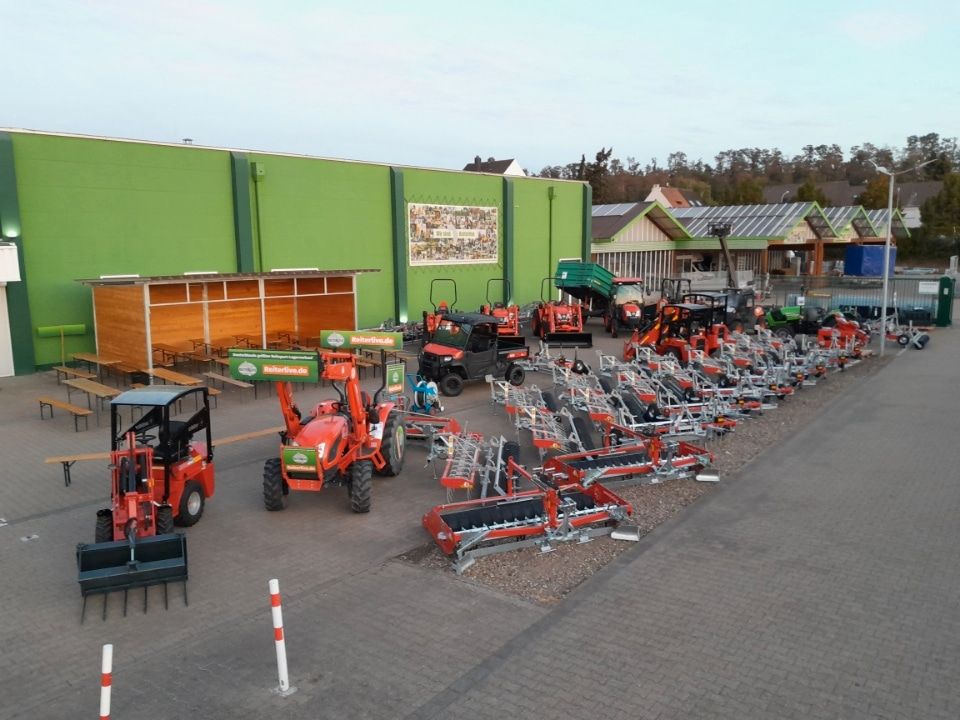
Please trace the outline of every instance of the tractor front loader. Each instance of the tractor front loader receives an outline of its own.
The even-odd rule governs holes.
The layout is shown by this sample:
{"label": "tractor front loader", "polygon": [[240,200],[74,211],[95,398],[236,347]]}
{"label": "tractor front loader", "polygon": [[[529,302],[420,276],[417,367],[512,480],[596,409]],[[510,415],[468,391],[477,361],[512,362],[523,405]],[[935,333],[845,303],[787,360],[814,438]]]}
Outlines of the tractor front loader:
{"label": "tractor front loader", "polygon": [[395,476],[401,472],[405,454],[406,431],[403,417],[392,402],[377,402],[384,388],[380,388],[373,399],[361,389],[355,355],[343,352],[330,352],[319,355],[319,378],[330,381],[338,394],[338,399],[321,401],[304,417],[296,405],[289,382],[276,382],[285,426],[278,457],[267,459],[263,473],[263,496],[266,510],[281,511],[286,505],[290,491],[319,491],[327,485],[343,485],[348,488],[351,508],[355,513],[368,513],[371,507],[372,474]]}

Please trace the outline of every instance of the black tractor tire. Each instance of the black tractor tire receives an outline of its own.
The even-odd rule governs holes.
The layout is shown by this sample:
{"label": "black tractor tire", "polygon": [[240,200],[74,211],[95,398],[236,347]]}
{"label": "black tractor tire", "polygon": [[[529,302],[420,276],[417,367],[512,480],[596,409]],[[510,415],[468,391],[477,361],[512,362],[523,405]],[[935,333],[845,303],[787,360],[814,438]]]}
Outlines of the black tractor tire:
{"label": "black tractor tire", "polygon": [[779,339],[784,340],[788,340],[794,338],[794,329],[788,325],[778,327],[773,331],[773,335]]}
{"label": "black tractor tire", "polygon": [[194,525],[201,519],[205,505],[205,498],[200,484],[196,481],[191,480],[185,483],[181,496],[177,515],[175,519],[175,524],[185,527],[189,527]]}
{"label": "black tractor tire", "polygon": [[644,418],[645,408],[637,397],[631,393],[626,393],[621,396],[623,403],[636,422],[642,422]]}
{"label": "black tractor tire", "polygon": [[589,422],[585,418],[575,415],[572,419],[572,424],[578,436],[585,451],[596,450],[598,446]]}
{"label": "black tractor tire", "polygon": [[101,543],[113,541],[113,519],[112,510],[108,509],[103,509],[97,512],[94,543]]}
{"label": "black tractor tire", "polygon": [[285,509],[287,502],[287,494],[284,487],[285,483],[282,476],[280,458],[268,458],[264,464],[263,477],[263,496],[265,508],[269,511],[279,511]]}
{"label": "black tractor tire", "polygon": [[160,535],[173,534],[175,525],[172,506],[168,505],[158,506],[156,513],[156,534]]}
{"label": "black tractor tire", "polygon": [[512,364],[507,367],[505,374],[505,380],[514,386],[518,386],[522,385],[525,379],[525,369],[516,364]]}
{"label": "black tractor tire", "polygon": [[451,372],[443,376],[439,383],[439,389],[443,395],[451,397],[459,396],[462,392],[464,383],[462,378],[459,374]]}
{"label": "black tractor tire", "polygon": [[554,394],[549,391],[544,391],[542,394],[543,400],[546,407],[550,412],[555,413],[559,412],[559,404]]}
{"label": "black tractor tire", "polygon": [[350,476],[349,491],[351,510],[355,513],[368,513],[371,508],[372,482],[372,463],[368,460],[358,460],[350,467]]}
{"label": "black tractor tire", "polygon": [[392,410],[388,415],[384,426],[380,450],[382,456],[386,464],[382,470],[377,471],[379,475],[392,477],[398,475],[402,470],[405,458],[406,438],[406,431],[403,416]]}
{"label": "black tractor tire", "polygon": [[505,492],[507,488],[507,467],[510,457],[514,462],[519,464],[520,454],[520,447],[518,443],[514,441],[506,441],[503,446],[502,458],[504,463],[502,468],[499,469],[497,477],[498,486]]}
{"label": "black tractor tire", "polygon": [[619,332],[619,320],[616,318],[612,318],[610,321],[610,329],[611,337],[615,339],[618,338]]}

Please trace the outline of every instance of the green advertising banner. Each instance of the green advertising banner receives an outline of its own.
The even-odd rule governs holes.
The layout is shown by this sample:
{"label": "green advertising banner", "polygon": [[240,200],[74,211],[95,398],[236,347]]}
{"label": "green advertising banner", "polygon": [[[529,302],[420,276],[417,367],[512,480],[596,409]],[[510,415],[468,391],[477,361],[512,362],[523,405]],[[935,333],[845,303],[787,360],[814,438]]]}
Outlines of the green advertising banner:
{"label": "green advertising banner", "polygon": [[399,394],[403,392],[405,365],[402,363],[391,363],[386,365],[385,378],[386,376],[386,389],[389,394]]}
{"label": "green advertising banner", "polygon": [[402,333],[371,331],[337,330],[321,330],[321,347],[337,350],[357,348],[376,348],[388,350],[401,350],[403,346],[403,338]]}
{"label": "green advertising banner", "polygon": [[286,472],[317,473],[317,450],[313,448],[299,447],[291,447],[287,446],[282,449],[282,462]]}
{"label": "green advertising banner", "polygon": [[319,353],[313,352],[255,349],[229,349],[229,373],[234,379],[246,381],[290,381],[315,383],[319,381]]}

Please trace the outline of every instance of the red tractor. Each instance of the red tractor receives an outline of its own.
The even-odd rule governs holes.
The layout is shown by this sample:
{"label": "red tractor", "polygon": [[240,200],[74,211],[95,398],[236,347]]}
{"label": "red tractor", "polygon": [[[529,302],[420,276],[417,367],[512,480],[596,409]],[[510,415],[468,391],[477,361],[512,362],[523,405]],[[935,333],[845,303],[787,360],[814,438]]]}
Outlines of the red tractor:
{"label": "red tractor", "polygon": [[373,473],[388,476],[400,474],[403,465],[406,434],[403,418],[392,402],[376,403],[360,386],[355,355],[343,352],[330,352],[319,355],[320,378],[331,382],[340,397],[318,403],[305,418],[294,401],[290,382],[277,382],[277,389],[285,425],[282,432],[279,457],[266,460],[263,473],[263,496],[266,510],[281,511],[286,505],[290,490],[319,492],[325,485],[344,485],[348,488],[351,508],[356,514],[370,511]]}
{"label": "red tractor", "polygon": [[564,347],[592,347],[592,333],[584,332],[583,309],[579,303],[567,303],[557,300],[546,299],[547,282],[556,283],[557,277],[545,277],[541,284],[541,300],[533,315],[533,333],[547,345],[556,345]]}
{"label": "red tractor", "polygon": [[[492,316],[498,320],[498,336],[516,339],[521,339],[522,334],[520,328],[520,307],[515,304],[508,304],[510,296],[510,284],[506,278],[492,278],[487,281],[486,294],[486,301],[480,308],[479,312],[484,315]],[[505,302],[490,301],[490,284],[499,281],[503,285]]]}
{"label": "red tractor", "polygon": [[713,308],[703,305],[702,304],[669,304],[662,307],[656,319],[643,331],[635,330],[631,338],[624,346],[624,359],[628,361],[636,357],[636,346],[651,346],[660,355],[671,355],[684,365],[689,361],[691,349],[699,350],[708,356],[714,354],[729,337],[729,330],[724,324],[715,322],[715,313]]}
{"label": "red tractor", "polygon": [[[423,310],[423,330],[422,337],[424,344],[432,338],[443,316],[448,313],[454,312],[457,301],[457,288],[456,281],[451,278],[435,278],[431,280],[429,300],[433,309],[432,313]],[[450,283],[452,292],[452,300],[449,304],[445,299],[435,300],[435,289],[436,283]]]}
{"label": "red tractor", "polygon": [[604,312],[604,326],[613,338],[617,338],[620,329],[637,330],[644,324],[644,284],[641,278],[613,278],[613,294]]}
{"label": "red tractor", "polygon": [[[191,526],[201,518],[207,498],[213,496],[215,483],[207,387],[192,388],[149,386],[122,393],[111,401],[111,506],[97,512],[95,543],[77,545],[79,579],[83,595],[175,581],[185,581],[187,576],[186,542],[183,535],[174,533],[174,525]],[[139,419],[126,426],[122,418],[123,410],[135,407],[143,411]],[[178,408],[192,400],[196,411],[183,419],[174,419]],[[204,439],[194,441],[194,437],[201,433]]]}

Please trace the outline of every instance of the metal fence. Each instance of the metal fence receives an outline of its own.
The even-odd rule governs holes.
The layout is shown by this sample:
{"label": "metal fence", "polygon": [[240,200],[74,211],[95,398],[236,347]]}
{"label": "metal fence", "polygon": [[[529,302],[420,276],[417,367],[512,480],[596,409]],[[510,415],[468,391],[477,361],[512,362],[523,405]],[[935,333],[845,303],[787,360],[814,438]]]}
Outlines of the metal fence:
{"label": "metal fence", "polygon": [[[882,300],[882,278],[876,278],[819,276],[795,277],[769,276],[766,293],[770,302],[781,305],[796,305],[798,296],[804,296],[807,304],[827,309],[838,308],[855,312],[866,318],[879,317]],[[936,316],[938,297],[939,275],[920,277],[889,277],[888,306],[891,312],[895,307],[903,319],[928,320]]]}

